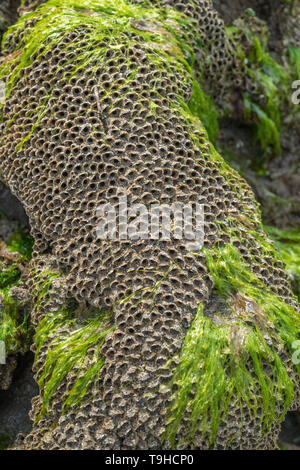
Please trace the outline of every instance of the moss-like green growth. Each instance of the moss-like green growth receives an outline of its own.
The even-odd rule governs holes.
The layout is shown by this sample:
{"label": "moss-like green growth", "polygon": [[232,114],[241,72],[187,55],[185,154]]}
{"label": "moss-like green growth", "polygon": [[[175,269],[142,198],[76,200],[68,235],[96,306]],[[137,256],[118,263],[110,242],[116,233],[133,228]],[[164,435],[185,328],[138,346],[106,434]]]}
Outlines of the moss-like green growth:
{"label": "moss-like green growth", "polygon": [[0,298],[1,302],[0,313],[0,340],[5,341],[6,351],[6,355],[20,353],[24,354],[28,349],[32,339],[33,331],[31,326],[30,326],[28,313],[14,300],[12,298],[9,292],[9,286],[8,288],[0,290]]}
{"label": "moss-like green growth", "polygon": [[[22,51],[16,55],[12,54],[0,67],[0,78],[5,78],[6,86],[6,94],[8,98],[19,78],[21,70],[31,65],[36,58],[50,50],[68,34],[84,27],[84,35],[85,43],[76,54],[76,59],[65,63],[74,66],[72,76],[78,75],[90,65],[97,62],[98,66],[107,61],[106,56],[108,45],[110,49],[120,54],[120,59],[125,60],[131,69],[130,55],[124,52],[124,47],[128,50],[134,41],[131,37],[140,37],[145,45],[147,57],[151,63],[155,64],[156,69],[167,72],[174,77],[174,71],[181,72],[183,81],[188,80],[193,73],[192,66],[195,60],[194,52],[191,46],[184,41],[184,36],[180,28],[192,27],[193,21],[171,7],[160,8],[146,1],[141,4],[132,4],[122,0],[118,2],[114,0],[59,0],[50,0],[45,4],[41,5],[36,11],[22,17],[15,26],[11,27],[7,34],[12,34],[15,30],[23,27],[24,31],[22,42],[15,48]],[[47,111],[49,101],[53,92],[50,88],[48,95],[41,101],[31,129],[25,137],[16,146],[17,150],[21,151]],[[75,53],[73,44],[63,45],[61,51],[67,55]],[[153,100],[149,98],[149,111],[155,111],[156,106]],[[26,28],[26,23],[34,18],[36,22],[32,28]],[[161,98],[160,94],[154,87],[152,95]],[[135,75],[135,69],[128,79],[128,86]],[[7,127],[14,122],[13,116]],[[108,96],[111,90],[107,90]]]}
{"label": "moss-like green growth", "polygon": [[[114,330],[113,315],[93,309],[85,307],[85,318],[89,315],[87,319],[80,319],[77,302],[70,298],[59,311],[49,311],[39,323],[34,338],[36,349],[35,361],[39,360],[40,356],[43,355],[43,368],[39,377],[38,382],[42,399],[42,405],[36,420],[39,420],[50,411],[52,401],[58,388],[68,381],[72,384],[64,394],[62,404],[62,413],[66,412],[70,407],[79,405],[86,394],[97,384],[101,370],[105,360],[101,355],[101,349],[107,335]],[[34,301],[35,309],[45,308],[45,301],[50,300],[54,294],[51,290],[54,281],[59,278],[60,274],[49,269],[45,269],[38,273],[33,272],[32,296]],[[47,351],[45,356],[45,347]]]}
{"label": "moss-like green growth", "polygon": [[0,290],[5,288],[16,284],[20,277],[20,272],[18,266],[15,264],[11,265],[7,269],[1,270],[0,275]]}
{"label": "moss-like green growth", "polygon": [[[119,50],[121,38],[123,46],[127,42],[130,47],[129,33],[141,36],[153,51],[149,56],[154,62],[158,61],[162,68],[164,63],[162,59],[166,59],[168,64],[171,60],[175,66],[179,62],[186,64],[194,61],[192,48],[186,44],[177,32],[179,23],[186,25],[192,22],[176,10],[168,7],[164,8],[155,7],[146,1],[141,5],[128,3],[124,0],[117,2],[113,0],[58,0],[50,0],[42,5],[34,12],[20,19],[16,25],[10,28],[7,34],[11,34],[16,29],[24,26],[25,37],[22,42],[26,46],[22,49],[20,57],[13,58],[9,61],[4,63],[0,69],[1,74],[9,71],[14,64],[16,67],[11,76],[8,83],[8,96],[19,77],[19,71],[31,63],[36,52],[40,54],[50,49],[68,33],[82,27],[86,27],[86,34],[85,38],[89,48],[83,48],[76,60],[78,64],[78,71],[96,59],[102,62],[105,56],[106,47],[100,46],[102,40],[109,37],[116,40],[115,47]],[[34,17],[37,21],[35,26],[26,33],[26,22]],[[169,44],[175,48],[166,51],[160,45],[166,42],[166,37]],[[148,26],[139,28],[138,20],[150,21]]]}
{"label": "moss-like green growth", "polygon": [[20,278],[20,272],[16,264],[11,265],[11,266],[3,268],[0,273],[0,303],[1,301],[0,310],[0,340],[5,342],[7,355],[8,354],[17,352],[21,345],[18,339],[23,330],[23,324],[19,324],[17,304],[10,298],[9,291],[12,286],[17,284]]}
{"label": "moss-like green growth", "polygon": [[59,278],[60,274],[49,270],[43,270],[42,272],[37,275],[36,274],[35,281],[33,287],[33,292],[35,292],[35,305],[36,309],[40,307],[40,303],[49,292],[52,286],[53,281],[57,278]]}
{"label": "moss-like green growth", "polygon": [[282,97],[288,96],[288,82],[289,78],[284,68],[278,64],[265,50],[258,37],[253,37],[253,48],[249,57],[250,62],[255,71],[249,69],[250,76],[252,76],[254,82],[259,83],[264,92],[264,109],[260,103],[255,102],[249,94],[246,94],[244,102],[246,116],[249,116],[251,112],[257,115],[256,132],[257,140],[259,141],[265,153],[272,146],[276,155],[281,153],[280,139],[281,123],[281,115],[280,106]]}
{"label": "moss-like green growth", "polygon": [[288,46],[288,51],[289,59],[291,66],[292,71],[292,75],[295,80],[299,80],[300,78],[300,49],[295,47],[290,46],[289,48]]}
{"label": "moss-like green growth", "polygon": [[269,151],[270,147],[274,147],[274,151],[278,156],[281,152],[280,137],[280,128],[278,128],[275,122],[268,114],[268,113],[252,100],[251,95],[245,93],[244,100],[245,116],[248,120],[254,112],[258,121],[255,123],[256,133],[256,138],[260,143],[262,148],[265,152]]}
{"label": "moss-like green growth", "polygon": [[47,354],[42,373],[38,381],[43,399],[43,404],[38,419],[48,412],[49,406],[57,388],[67,377],[69,373],[74,373],[73,387],[66,393],[62,405],[64,411],[74,405],[79,405],[87,392],[97,381],[105,359],[101,356],[100,351],[106,337],[114,328],[111,315],[100,312],[93,318],[83,324],[79,324],[74,315],[74,311],[64,308],[57,312],[52,312],[46,315],[38,327],[36,333],[35,341],[37,350],[36,355],[36,360],[43,345],[47,343]]}
{"label": "moss-like green growth", "polygon": [[[267,433],[273,424],[281,421],[295,396],[295,384],[286,365],[282,360],[280,352],[293,353],[292,345],[300,336],[300,318],[293,308],[268,289],[264,283],[255,276],[243,260],[237,249],[228,244],[222,248],[206,250],[207,263],[208,269],[214,281],[216,290],[227,306],[227,312],[217,312],[213,318],[205,317],[205,307],[201,305],[190,329],[187,334],[180,354],[178,358],[179,362],[173,377],[174,392],[169,424],[164,438],[174,445],[183,415],[188,411],[190,426],[189,433],[179,445],[190,443],[196,432],[200,432],[210,445],[214,444],[220,424],[225,422],[229,408],[235,403],[240,411],[240,425],[242,429],[245,410],[253,417],[260,420],[263,428]],[[300,375],[300,365],[294,367]]]}
{"label": "moss-like green growth", "polygon": [[10,251],[21,253],[18,261],[10,265],[4,264],[0,265],[0,340],[5,342],[7,355],[19,353],[25,353],[28,349],[32,339],[33,332],[29,322],[29,316],[24,306],[18,301],[12,298],[10,291],[11,288],[18,285],[21,277],[20,266],[18,263],[29,260],[31,256],[32,244],[32,239],[24,232],[18,230],[11,238],[6,246]]}
{"label": "moss-like green growth", "polygon": [[203,124],[207,132],[209,138],[212,143],[215,144],[218,136],[219,130],[219,115],[215,105],[213,99],[203,91],[198,82],[194,81],[192,95],[189,103],[189,107],[192,114],[198,117]]}
{"label": "moss-like green growth", "polygon": [[27,231],[20,229],[19,229],[12,235],[7,244],[7,247],[10,251],[19,253],[23,256],[28,260],[30,260],[32,255],[33,245],[34,241],[32,237],[29,235]]}
{"label": "moss-like green growth", "polygon": [[292,277],[294,288],[300,302],[300,228],[297,228],[289,230],[281,230],[277,228],[269,226],[266,226],[265,229],[268,234],[273,241],[274,239],[275,246],[282,259],[286,264],[286,268]]}
{"label": "moss-like green growth", "polygon": [[[244,100],[245,118],[249,121],[254,122],[256,134],[256,138],[259,142],[266,156],[279,155],[281,151],[280,139],[282,106],[289,98],[291,86],[291,71],[278,63],[273,59],[267,51],[268,43],[268,34],[266,28],[262,33],[260,37],[253,33],[248,25],[242,21],[233,26],[227,28],[228,34],[240,44],[239,38],[244,37],[244,42],[246,47],[239,45],[236,50],[237,55],[244,67],[244,70],[250,79],[254,88],[253,94],[248,92],[244,94]],[[296,58],[297,55],[295,50],[290,57]]]}

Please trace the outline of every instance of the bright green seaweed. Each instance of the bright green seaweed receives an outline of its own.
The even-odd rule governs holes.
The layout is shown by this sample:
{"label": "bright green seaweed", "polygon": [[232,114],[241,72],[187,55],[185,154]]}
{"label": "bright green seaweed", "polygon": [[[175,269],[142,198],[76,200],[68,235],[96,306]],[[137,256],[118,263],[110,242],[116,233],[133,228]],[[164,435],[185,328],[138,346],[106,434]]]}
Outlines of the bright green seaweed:
{"label": "bright green seaweed", "polygon": [[24,231],[18,229],[11,237],[6,246],[10,251],[20,253],[19,261],[6,266],[7,265],[0,266],[0,295],[1,299],[0,318],[0,340],[5,342],[7,355],[19,353],[24,353],[28,350],[32,337],[32,328],[30,325],[28,312],[19,302],[13,299],[10,293],[11,287],[19,285],[21,274],[19,263],[30,260],[32,249],[32,238]]}
{"label": "bright green seaweed", "polygon": [[[228,315],[219,312],[213,319],[205,316],[205,308],[201,304],[191,327],[186,335],[172,383],[175,388],[168,426],[164,438],[174,445],[183,415],[188,409],[190,425],[189,434],[185,436],[185,443],[192,442],[194,434],[200,431],[212,446],[215,442],[221,422],[225,422],[230,403],[236,402],[240,406],[241,412],[240,426],[243,426],[243,409],[246,405],[247,412],[255,418],[259,418],[266,433],[273,424],[281,421],[295,396],[295,384],[279,354],[284,348],[293,353],[292,345],[300,336],[300,316],[295,310],[267,288],[265,284],[256,277],[242,259],[237,249],[229,244],[224,247],[206,251],[208,269],[214,281],[216,292],[228,303]],[[270,367],[272,374],[265,374],[265,367]],[[300,365],[296,367],[299,381]],[[251,304],[251,309],[246,309],[247,302]],[[237,308],[238,298],[241,305]]]}
{"label": "bright green seaweed", "polygon": [[[48,414],[55,393],[68,377],[69,373],[74,373],[72,380],[72,386],[65,392],[62,404],[62,413],[66,412],[71,406],[78,406],[86,395],[98,381],[100,372],[105,360],[101,355],[101,348],[107,335],[115,329],[112,313],[106,313],[84,306],[86,320],[77,315],[78,305],[74,299],[68,299],[59,311],[49,309],[37,326],[34,339],[36,348],[35,361],[39,360],[42,348],[47,347],[46,357],[43,363],[41,372],[38,379],[42,400],[41,408],[37,420]],[[34,273],[34,282],[32,290],[35,304],[35,309],[39,310],[44,301],[51,300],[53,281],[59,279],[60,274],[49,269],[45,269],[38,273]],[[60,295],[58,290],[55,295]]]}
{"label": "bright green seaweed", "polygon": [[[76,378],[71,389],[67,393],[62,404],[63,412],[73,405],[78,405],[92,385],[96,383],[101,369],[104,363],[104,358],[101,357],[100,351],[106,336],[114,330],[111,315],[99,312],[95,317],[82,324],[75,320],[74,313],[68,308],[64,308],[57,312],[51,312],[44,317],[37,329],[35,338],[36,350],[36,359],[38,359],[40,350],[47,343],[47,354],[42,373],[38,381],[43,397],[43,404],[39,416],[39,418],[48,412],[50,402],[57,388],[67,377],[70,372],[76,370]],[[93,348],[92,359],[88,353]]]}
{"label": "bright green seaweed", "polygon": [[24,256],[27,260],[30,260],[32,255],[33,245],[34,242],[32,237],[29,235],[27,231],[23,230],[17,230],[10,238],[7,244],[7,248],[11,251],[13,252],[17,252]]}
{"label": "bright green seaweed", "polygon": [[269,53],[267,49],[268,45],[268,35],[265,29],[263,37],[257,37],[246,24],[240,23],[239,26],[232,26],[227,28],[228,34],[233,38],[237,37],[241,34],[246,36],[248,43],[252,44],[250,51],[246,51],[242,46],[237,47],[236,53],[244,67],[246,72],[252,83],[257,90],[253,93],[247,92],[244,95],[244,106],[245,118],[249,121],[253,120],[255,129],[255,136],[266,156],[280,155],[282,151],[281,147],[280,138],[282,123],[282,114],[288,107],[287,103],[290,99],[292,83],[296,78],[299,78],[300,56],[300,49],[293,47],[288,48],[287,53],[289,57],[289,64],[285,67],[277,62]]}
{"label": "bright green seaweed", "polygon": [[189,105],[190,110],[193,115],[198,117],[203,124],[207,132],[210,141],[215,145],[218,135],[219,131],[219,127],[218,112],[215,106],[213,99],[203,91],[201,87],[198,82],[194,81],[192,95],[190,100]]}
{"label": "bright green seaweed", "polygon": [[300,227],[294,229],[286,230],[282,230],[275,227],[265,226],[265,229],[268,234],[274,241],[275,246],[279,253],[281,258],[285,263],[287,272],[289,272],[292,277],[292,279],[296,294],[297,294],[300,302]]}
{"label": "bright green seaweed", "polygon": [[[10,28],[7,34],[11,34],[15,29],[23,26],[25,34],[22,43],[19,47],[23,46],[20,54],[3,63],[0,67],[0,77],[6,77],[6,92],[8,98],[19,78],[20,71],[31,64],[34,59],[49,50],[67,34],[83,27],[85,28],[85,46],[77,51],[76,60],[70,59],[70,64],[74,65],[73,76],[78,74],[90,64],[97,62],[98,66],[106,61],[107,44],[109,40],[110,49],[119,52],[122,57],[124,46],[128,49],[132,43],[129,33],[142,37],[147,48],[147,56],[157,69],[171,73],[175,70],[183,72],[181,76],[186,77],[186,71],[192,74],[192,66],[195,59],[193,50],[183,39],[179,30],[181,25],[191,25],[193,21],[171,7],[162,8],[154,7],[150,3],[136,4],[131,4],[124,1],[106,0],[101,1],[95,0],[49,0],[45,5],[41,5],[36,11],[22,17],[16,25]],[[37,119],[27,136],[17,144],[17,151],[21,150],[36,128],[45,114],[52,92],[51,88],[48,94],[40,103]],[[26,22],[32,18],[38,18],[36,24],[26,32]],[[69,44],[62,48],[66,53],[74,52],[73,45]],[[148,26],[140,28],[138,24],[139,20],[150,22]],[[156,108],[155,103],[148,98],[150,109]],[[128,85],[134,78],[134,72],[128,80]],[[167,38],[168,48],[163,48]],[[126,58],[130,66],[130,56]],[[160,96],[154,88],[153,93]]]}
{"label": "bright green seaweed", "polygon": [[1,304],[0,313],[0,340],[5,341],[6,351],[7,355],[19,353],[24,353],[28,350],[32,337],[32,328],[29,322],[29,316],[22,306],[21,310],[19,303],[12,298],[10,294],[10,289],[13,285],[17,285],[20,273],[18,272],[17,278],[12,278],[9,284],[4,288],[0,289]]}

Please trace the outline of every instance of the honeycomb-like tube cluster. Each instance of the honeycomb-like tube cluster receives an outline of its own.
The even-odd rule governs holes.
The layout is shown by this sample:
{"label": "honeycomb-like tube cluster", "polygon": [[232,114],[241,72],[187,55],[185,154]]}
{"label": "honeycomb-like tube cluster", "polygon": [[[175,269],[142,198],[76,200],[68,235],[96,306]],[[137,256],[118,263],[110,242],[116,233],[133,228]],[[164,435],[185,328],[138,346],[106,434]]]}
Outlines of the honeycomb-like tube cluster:
{"label": "honeycomb-like tube cluster", "polygon": [[[74,374],[68,376],[53,398],[50,413],[35,424],[34,429],[22,445],[26,448],[57,449],[70,448],[125,449],[158,449],[171,444],[163,441],[172,399],[171,381],[184,337],[201,302],[213,310],[218,300],[204,254],[190,252],[183,240],[98,240],[96,234],[99,219],[97,208],[102,204],[117,204],[120,196],[126,196],[128,204],[203,204],[205,213],[205,245],[207,249],[229,243],[235,246],[250,269],[273,292],[295,307],[295,301],[281,263],[272,259],[272,250],[266,247],[254,196],[245,182],[225,164],[212,147],[200,121],[191,114],[188,107],[197,73],[204,71],[205,76],[220,93],[229,75],[240,85],[241,77],[234,74],[236,61],[222,24],[210,1],[122,4],[126,15],[117,5],[121,2],[92,0],[86,10],[75,9],[81,1],[65,2],[60,7],[52,0],[32,15],[26,15],[6,36],[3,49],[7,57],[1,67],[9,92],[3,111],[1,168],[7,184],[24,205],[35,241],[33,263],[35,275],[46,270],[43,259],[51,253],[51,269],[62,274],[63,295],[58,281],[48,293],[53,300],[43,306],[34,281],[32,288],[37,307],[32,312],[32,322],[38,325],[49,309],[55,311],[68,298],[75,298],[78,303],[114,312],[115,329],[105,340],[102,351],[105,362],[101,370],[98,387],[85,396],[82,403],[61,416],[62,398],[74,381]],[[278,429],[276,425],[264,436],[260,421],[245,413],[243,426],[240,430],[240,406],[236,404],[231,407],[227,422],[221,425],[214,447],[257,448],[273,447]],[[208,444],[200,428],[186,447],[205,448]],[[187,413],[179,426],[176,444],[177,448],[188,433],[189,421]],[[46,343],[35,366],[38,379],[41,375],[47,352]],[[40,413],[42,396],[33,402],[33,417]],[[289,372],[293,375],[291,361],[284,355]],[[82,368],[89,368],[89,356]],[[68,330],[58,333],[67,336]]]}

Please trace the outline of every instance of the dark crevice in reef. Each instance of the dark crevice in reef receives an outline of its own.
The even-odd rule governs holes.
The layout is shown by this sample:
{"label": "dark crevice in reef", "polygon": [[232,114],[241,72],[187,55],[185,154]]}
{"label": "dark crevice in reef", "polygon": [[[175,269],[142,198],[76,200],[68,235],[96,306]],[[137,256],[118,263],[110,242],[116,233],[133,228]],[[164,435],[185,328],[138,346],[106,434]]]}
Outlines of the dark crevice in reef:
{"label": "dark crevice in reef", "polygon": [[279,440],[281,448],[285,449],[294,450],[300,450],[300,411],[296,412],[290,412],[282,424]]}
{"label": "dark crevice in reef", "polygon": [[17,21],[18,17],[18,9],[20,5],[21,1],[22,0],[1,0],[0,7],[0,41],[2,37],[2,35],[8,27],[9,25],[13,24]]}
{"label": "dark crevice in reef", "polygon": [[[268,22],[273,21],[275,16],[278,12],[282,4],[281,0],[234,0],[236,1],[228,0],[212,0],[215,7],[219,12],[224,20],[226,24],[230,24],[242,14],[245,10],[250,8],[254,10],[257,16],[261,19]],[[277,18],[277,22],[279,23],[279,18]]]}
{"label": "dark crevice in reef", "polygon": [[252,127],[236,119],[227,118],[221,122],[218,143],[218,148],[223,156],[237,171],[241,173],[251,186],[261,206],[264,223],[286,229],[300,226],[300,197],[299,188],[300,184],[299,145],[297,141],[297,136],[293,137],[291,132],[283,136],[282,141],[283,153],[269,162],[265,162],[263,151],[254,138],[254,132]]}
{"label": "dark crevice in reef", "polygon": [[14,442],[19,433],[26,435],[30,432],[32,425],[31,421],[29,417],[29,412],[31,408],[31,401],[34,396],[38,394],[38,387],[34,380],[32,371],[33,357],[33,353],[29,352],[19,358],[17,367],[14,374],[13,382],[9,390],[0,391],[0,450],[6,448]]}
{"label": "dark crevice in reef", "polygon": [[266,22],[269,33],[269,52],[273,55],[277,55],[278,51],[281,51],[283,46],[283,40],[285,32],[287,16],[284,10],[288,5],[279,0],[237,0],[233,2],[232,0],[213,0],[213,4],[220,14],[226,25],[230,25],[243,14],[246,10],[251,9],[253,10],[258,18]]}
{"label": "dark crevice in reef", "polygon": [[16,221],[23,227],[29,228],[29,221],[25,211],[21,203],[1,181],[0,183],[0,213],[4,214],[7,219],[12,221]]}

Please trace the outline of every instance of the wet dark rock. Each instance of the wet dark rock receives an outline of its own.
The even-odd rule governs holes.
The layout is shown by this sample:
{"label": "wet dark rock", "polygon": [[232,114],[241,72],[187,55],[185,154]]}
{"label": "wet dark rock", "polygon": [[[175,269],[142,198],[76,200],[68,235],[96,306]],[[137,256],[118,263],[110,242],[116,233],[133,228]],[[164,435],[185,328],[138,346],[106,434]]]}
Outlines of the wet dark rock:
{"label": "wet dark rock", "polygon": [[28,434],[32,428],[32,424],[29,417],[29,413],[31,406],[31,400],[38,392],[38,387],[33,378],[32,368],[33,358],[33,353],[28,353],[19,359],[18,365],[15,371],[12,384],[9,389],[0,391],[0,449],[14,442],[18,434]]}
{"label": "wet dark rock", "polygon": [[24,209],[22,205],[19,201],[4,184],[0,181],[0,211],[6,216],[9,221],[17,221],[23,227],[28,227],[29,225],[27,216]]}

